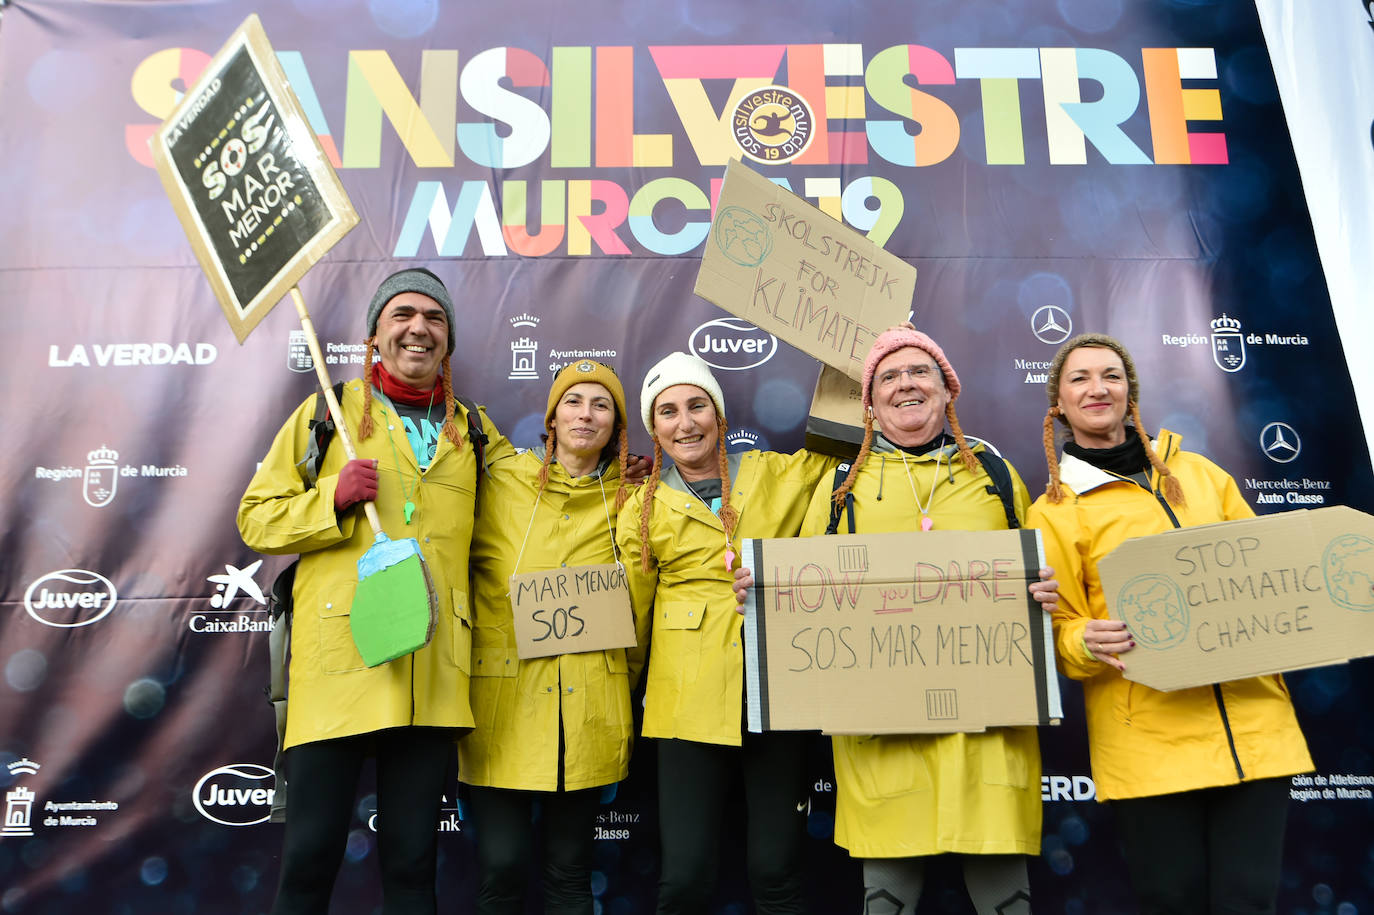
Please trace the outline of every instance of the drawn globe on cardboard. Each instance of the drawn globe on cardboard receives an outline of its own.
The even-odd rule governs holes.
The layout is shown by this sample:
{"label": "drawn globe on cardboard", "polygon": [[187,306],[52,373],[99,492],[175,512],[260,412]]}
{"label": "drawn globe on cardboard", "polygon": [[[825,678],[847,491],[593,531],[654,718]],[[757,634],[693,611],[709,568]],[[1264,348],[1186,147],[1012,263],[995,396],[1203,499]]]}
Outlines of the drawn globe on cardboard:
{"label": "drawn globe on cardboard", "polygon": [[761,217],[746,208],[728,206],[718,214],[713,231],[714,242],[726,257],[744,267],[755,267],[762,263],[771,252],[773,245],[771,231]]}
{"label": "drawn globe on cardboard", "polygon": [[1117,613],[1126,622],[1130,632],[1141,646],[1154,649],[1165,649],[1180,643],[1189,632],[1189,613],[1182,589],[1169,577],[1156,574],[1143,574],[1132,579],[1123,586],[1117,597]]}
{"label": "drawn globe on cardboard", "polygon": [[1360,534],[1348,534],[1333,539],[1324,551],[1323,560],[1323,571],[1328,593],[1333,602],[1346,609],[1367,612],[1374,611],[1374,540]]}

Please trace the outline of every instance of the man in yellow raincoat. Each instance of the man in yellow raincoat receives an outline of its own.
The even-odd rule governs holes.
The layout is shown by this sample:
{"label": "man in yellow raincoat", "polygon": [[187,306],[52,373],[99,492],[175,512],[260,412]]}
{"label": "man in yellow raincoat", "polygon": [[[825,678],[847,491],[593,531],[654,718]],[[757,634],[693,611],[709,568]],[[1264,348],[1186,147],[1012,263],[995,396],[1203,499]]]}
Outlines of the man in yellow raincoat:
{"label": "man in yellow raincoat", "polygon": [[[341,393],[342,421],[356,440],[359,459],[349,461],[337,439],[327,450],[315,486],[308,486],[300,471],[310,444],[315,397],[302,404],[281,428],[241,502],[237,522],[246,545],[262,553],[302,555],[295,579],[285,758],[290,784],[280,882],[272,913],[325,912],[350,828],[359,772],[365,756],[377,757],[378,845],[387,912],[435,913],[436,827],[446,771],[456,733],[475,724],[468,702],[471,644],[468,555],[479,471],[466,409],[454,401],[448,359],[455,345],[453,304],[443,283],[428,270],[409,268],[383,280],[368,309],[364,378],[350,382]],[[394,537],[415,537],[427,562],[438,596],[438,619],[431,641],[420,650],[370,669],[363,664],[351,637],[349,614],[357,581],[356,563],[374,539],[360,507],[367,499],[376,501],[383,528]],[[511,450],[483,414],[478,424],[488,440],[488,460]]]}

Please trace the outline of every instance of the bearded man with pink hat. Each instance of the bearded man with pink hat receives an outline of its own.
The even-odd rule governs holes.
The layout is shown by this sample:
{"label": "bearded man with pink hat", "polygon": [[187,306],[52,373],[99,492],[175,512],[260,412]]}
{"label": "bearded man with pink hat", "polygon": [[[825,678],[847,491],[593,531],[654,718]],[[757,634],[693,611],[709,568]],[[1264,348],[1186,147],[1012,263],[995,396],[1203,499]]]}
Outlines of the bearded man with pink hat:
{"label": "bearded man with pink hat", "polygon": [[[926,855],[960,855],[969,896],[979,915],[1030,911],[1026,856],[1039,853],[1041,825],[1040,755],[1035,727],[1014,727],[971,733],[833,737],[837,798],[835,841],[864,863],[865,911],[915,911],[921,893]],[[865,361],[862,398],[865,432],[862,447],[840,486],[824,485],[816,490],[802,528],[802,537],[833,532],[875,533],[920,530],[999,530],[1020,525],[1031,498],[1017,472],[982,441],[964,436],[954,408],[962,386],[942,347],[908,323],[891,328],[877,337]],[[1031,592],[1047,610],[1054,607],[1058,588],[1052,580],[1032,584]],[[1007,470],[997,474],[1011,490],[1006,501],[990,488],[993,462]]]}

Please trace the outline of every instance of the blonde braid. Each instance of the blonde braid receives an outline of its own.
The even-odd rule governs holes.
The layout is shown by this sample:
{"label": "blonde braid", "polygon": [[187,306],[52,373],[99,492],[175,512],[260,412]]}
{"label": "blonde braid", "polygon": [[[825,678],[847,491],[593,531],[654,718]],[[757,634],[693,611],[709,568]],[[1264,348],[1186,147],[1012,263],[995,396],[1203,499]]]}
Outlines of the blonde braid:
{"label": "blonde braid", "polygon": [[730,504],[731,481],[729,475],[728,459],[726,445],[728,426],[724,416],[718,414],[718,460],[721,482],[721,506],[718,517],[724,528],[727,539],[732,539],[738,520],[738,513]]}
{"label": "blonde braid", "polygon": [[1049,481],[1046,487],[1046,497],[1051,504],[1058,504],[1063,501],[1064,495],[1060,480],[1060,471],[1055,444],[1055,435],[1054,420],[1062,413],[1057,405],[1049,408],[1044,419],[1042,440],[1049,472]]}
{"label": "blonde braid", "polygon": [[836,506],[843,507],[847,496],[852,490],[858,471],[869,455],[873,440],[873,414],[871,408],[865,410],[864,426],[865,432],[861,448],[852,463],[848,474],[840,486],[833,492],[832,500]]}
{"label": "blonde braid", "polygon": [[1180,482],[1164,464],[1159,458],[1151,444],[1140,417],[1137,403],[1130,403],[1130,413],[1138,434],[1145,449],[1150,464],[1159,474],[1163,483],[1164,493],[1168,501],[1178,507],[1186,507],[1186,502]]}
{"label": "blonde braid", "polygon": [[617,513],[622,508],[629,494],[625,484],[626,469],[629,457],[628,434],[625,424],[621,422],[618,429],[619,441],[618,457],[620,464],[620,481],[616,492],[615,507]]}
{"label": "blonde braid", "polygon": [[363,373],[363,398],[362,415],[358,429],[358,440],[366,440],[372,434],[374,426],[371,414],[374,367],[373,360],[375,352],[375,335],[365,340],[366,346]]}
{"label": "blonde braid", "polygon": [[951,400],[946,405],[945,412],[953,435],[956,441],[958,452],[967,470],[971,473],[976,473],[978,468],[978,462],[967,443],[957,418],[953,400]]}
{"label": "blonde braid", "polygon": [[657,434],[651,434],[654,447],[654,460],[652,469],[643,491],[643,503],[640,528],[641,546],[641,564],[643,572],[647,574],[650,570],[650,543],[649,524],[653,508],[654,495],[659,482],[662,459],[662,450]]}
{"label": "blonde braid", "polygon": [[[451,372],[450,357],[446,357],[444,362],[442,378],[442,388],[445,405],[445,416],[442,428],[443,434],[447,437],[457,450],[461,451],[463,441],[462,436],[454,422],[455,409],[454,404],[455,400],[451,380]],[[481,417],[471,417],[477,428],[481,429]]]}
{"label": "blonde braid", "polygon": [[538,474],[538,492],[541,496],[546,487],[550,467],[555,457],[557,444],[555,422],[551,417],[546,422],[545,427],[548,433],[544,458]]}

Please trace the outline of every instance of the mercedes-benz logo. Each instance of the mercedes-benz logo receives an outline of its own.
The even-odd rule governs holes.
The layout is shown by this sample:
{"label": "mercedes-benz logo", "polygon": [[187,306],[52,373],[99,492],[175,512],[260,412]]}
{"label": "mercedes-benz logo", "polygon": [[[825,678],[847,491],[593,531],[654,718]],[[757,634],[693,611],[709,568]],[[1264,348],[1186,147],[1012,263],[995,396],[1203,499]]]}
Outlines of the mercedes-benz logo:
{"label": "mercedes-benz logo", "polygon": [[1067,339],[1072,332],[1072,319],[1064,309],[1053,305],[1045,305],[1036,310],[1031,317],[1031,328],[1034,334],[1041,342],[1052,345],[1058,345]]}
{"label": "mercedes-benz logo", "polygon": [[1271,422],[1262,429],[1260,436],[1260,447],[1267,458],[1279,463],[1289,463],[1299,456],[1302,442],[1295,429],[1286,423],[1278,422]]}

